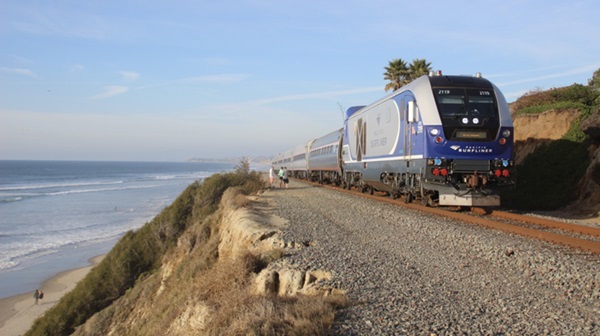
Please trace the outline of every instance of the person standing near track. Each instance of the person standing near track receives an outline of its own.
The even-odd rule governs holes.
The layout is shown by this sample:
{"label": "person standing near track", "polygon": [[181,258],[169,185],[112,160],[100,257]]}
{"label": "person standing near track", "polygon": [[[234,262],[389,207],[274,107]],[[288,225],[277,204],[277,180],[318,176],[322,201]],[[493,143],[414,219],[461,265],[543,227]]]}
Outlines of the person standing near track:
{"label": "person standing near track", "polygon": [[270,170],[269,168],[269,176],[270,188],[273,189],[274,187],[275,170],[274,166],[271,166]]}
{"label": "person standing near track", "polygon": [[283,167],[283,183],[286,189],[288,188],[289,180],[289,170],[288,172],[287,167]]}
{"label": "person standing near track", "polygon": [[284,187],[283,186],[284,170],[284,167],[282,166],[279,171],[278,173],[279,181],[280,179],[279,188],[280,188]]}

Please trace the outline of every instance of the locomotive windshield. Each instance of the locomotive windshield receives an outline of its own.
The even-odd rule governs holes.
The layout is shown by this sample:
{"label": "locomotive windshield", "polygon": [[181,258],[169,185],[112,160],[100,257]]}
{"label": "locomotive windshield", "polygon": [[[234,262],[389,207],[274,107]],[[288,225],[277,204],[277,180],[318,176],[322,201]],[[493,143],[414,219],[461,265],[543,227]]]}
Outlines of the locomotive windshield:
{"label": "locomotive windshield", "polygon": [[433,88],[439,113],[443,123],[445,136],[449,139],[472,140],[493,140],[496,136],[499,127],[498,110],[493,89],[459,88]]}

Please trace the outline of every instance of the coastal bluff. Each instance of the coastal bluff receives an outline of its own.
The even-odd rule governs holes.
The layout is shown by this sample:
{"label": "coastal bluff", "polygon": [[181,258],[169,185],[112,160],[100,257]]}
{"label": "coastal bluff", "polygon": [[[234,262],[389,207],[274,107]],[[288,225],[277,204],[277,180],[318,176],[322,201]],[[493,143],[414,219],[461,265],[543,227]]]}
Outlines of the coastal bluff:
{"label": "coastal bluff", "polygon": [[[291,250],[302,248],[304,243],[283,240],[281,230],[288,224],[284,219],[268,214],[268,209],[273,206],[268,199],[260,196],[264,186],[261,175],[242,173],[251,177],[251,183],[259,192],[249,192],[245,181],[241,187],[237,182],[225,189],[222,185],[217,191],[209,180],[182,194],[166,212],[173,212],[173,206],[178,210],[173,219],[181,223],[158,226],[149,236],[153,238],[138,242],[150,249],[157,240],[173,239],[175,227],[182,230],[173,243],[165,249],[156,267],[139,273],[133,284],[109,305],[94,312],[81,323],[73,323],[72,329],[62,328],[53,329],[53,324],[73,320],[69,311],[57,314],[63,308],[55,307],[58,311],[48,313],[35,323],[27,335],[53,334],[94,335],[152,335],[233,334],[253,331],[259,334],[323,334],[333,322],[335,308],[344,304],[346,298],[335,290],[319,286],[320,279],[330,279],[330,274],[321,270],[307,271],[288,267],[282,257]],[[222,194],[212,212],[206,209],[208,194]],[[93,269],[90,275],[98,281],[111,282],[111,275],[96,277]],[[160,213],[149,225],[170,220]],[[73,292],[62,299],[73,303]],[[90,286],[87,278],[78,286]],[[111,252],[104,260],[111,260]],[[80,300],[91,299],[84,295]],[[220,175],[209,179],[219,179]]]}

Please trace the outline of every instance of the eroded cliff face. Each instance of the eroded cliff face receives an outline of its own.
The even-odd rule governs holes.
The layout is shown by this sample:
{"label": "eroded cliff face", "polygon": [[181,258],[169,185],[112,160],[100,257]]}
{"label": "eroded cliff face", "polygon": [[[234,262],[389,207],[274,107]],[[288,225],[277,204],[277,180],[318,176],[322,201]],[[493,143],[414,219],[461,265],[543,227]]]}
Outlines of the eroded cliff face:
{"label": "eroded cliff face", "polygon": [[[319,280],[331,277],[326,271],[303,271],[290,268],[280,256],[290,250],[301,248],[306,244],[283,241],[281,230],[288,223],[283,219],[267,214],[265,210],[271,206],[267,198],[261,196],[260,201],[255,197],[248,202],[240,202],[241,195],[229,189],[223,196],[219,210],[201,223],[191,226],[180,238],[176,248],[165,256],[159,270],[153,274],[139,279],[135,287],[109,307],[95,315],[76,331],[75,335],[146,335],[150,334],[187,335],[220,334],[226,327],[227,333],[248,329],[243,320],[241,326],[221,326],[226,322],[214,320],[224,319],[223,315],[237,305],[256,306],[263,310],[272,307],[272,298],[283,297],[294,297],[299,294],[315,296],[325,296],[332,294],[332,290],[318,286]],[[253,314],[258,318],[271,317],[265,311]],[[221,323],[220,332],[215,331],[214,323]],[[256,258],[267,258],[266,262],[256,262]],[[246,315],[241,320],[253,318]],[[271,263],[268,259],[277,260]],[[245,203],[252,203],[251,207]]]}
{"label": "eroded cliff face", "polygon": [[[522,164],[526,157],[537,149],[541,145],[561,139],[578,119],[581,113],[578,109],[566,109],[562,110],[551,110],[540,114],[519,116],[514,118],[515,146],[515,164]],[[565,210],[578,214],[589,216],[600,216],[600,111],[596,111],[596,113],[580,126],[583,131],[591,137],[592,141],[588,151],[591,162],[584,176],[581,180],[578,187],[578,199],[565,206]]]}
{"label": "eroded cliff face", "polygon": [[580,115],[579,111],[575,109],[569,109],[565,110],[552,110],[539,114],[518,116],[513,120],[515,136],[515,160],[516,164],[521,164],[528,155],[534,152],[537,147],[548,142],[561,139],[567,132]]}

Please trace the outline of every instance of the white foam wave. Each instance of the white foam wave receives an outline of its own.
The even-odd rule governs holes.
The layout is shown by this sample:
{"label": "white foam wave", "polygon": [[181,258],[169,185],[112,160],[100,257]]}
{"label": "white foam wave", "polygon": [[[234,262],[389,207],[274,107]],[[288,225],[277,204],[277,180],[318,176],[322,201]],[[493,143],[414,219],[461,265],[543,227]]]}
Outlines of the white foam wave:
{"label": "white foam wave", "polygon": [[[9,203],[10,202],[15,202],[19,201],[23,199],[23,197],[10,197],[9,195],[9,197],[0,201],[1,202]],[[0,197],[4,197],[6,195],[1,195],[0,193]]]}
{"label": "white foam wave", "polygon": [[39,258],[56,253],[68,246],[77,246],[108,241],[120,236],[128,231],[138,228],[141,224],[136,221],[120,227],[106,226],[100,230],[94,230],[83,233],[77,230],[68,233],[64,232],[59,235],[38,235],[35,240],[13,241],[0,247],[0,270],[13,269],[25,261]]}
{"label": "white foam wave", "polygon": [[72,194],[85,193],[112,191],[129,190],[138,189],[155,188],[158,186],[150,185],[144,185],[140,186],[134,186],[118,188],[112,188],[92,189],[68,190],[56,192],[51,192],[42,194],[42,195],[51,196],[55,196]]}
{"label": "white foam wave", "polygon": [[0,191],[12,191],[36,189],[62,188],[69,187],[80,187],[100,185],[108,185],[121,184],[125,181],[120,180],[118,181],[104,181],[92,182],[70,183],[54,183],[38,184],[26,185],[6,186],[0,187]]}
{"label": "white foam wave", "polygon": [[156,175],[151,177],[151,179],[156,180],[166,180],[187,179],[203,179],[215,173],[213,172],[202,171],[198,172],[195,172],[177,175]]}

